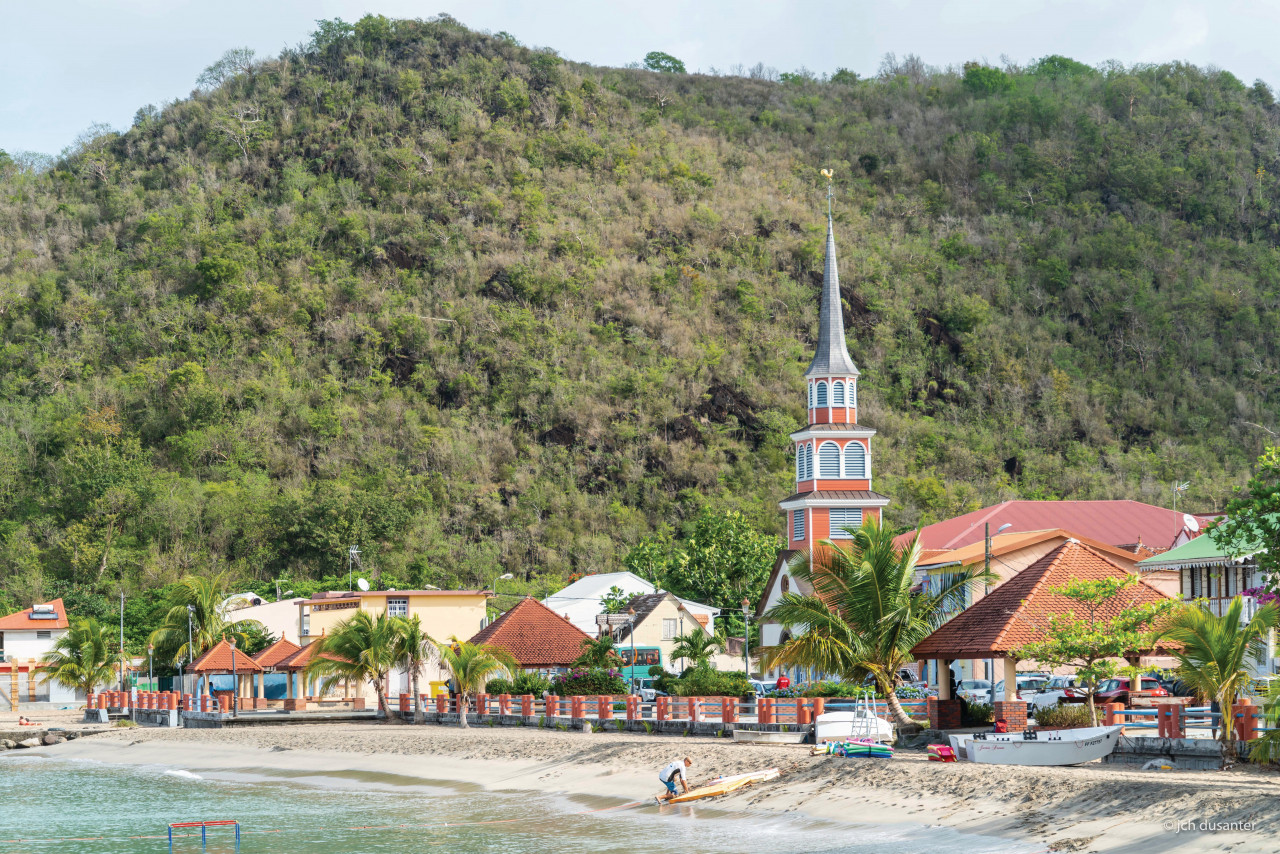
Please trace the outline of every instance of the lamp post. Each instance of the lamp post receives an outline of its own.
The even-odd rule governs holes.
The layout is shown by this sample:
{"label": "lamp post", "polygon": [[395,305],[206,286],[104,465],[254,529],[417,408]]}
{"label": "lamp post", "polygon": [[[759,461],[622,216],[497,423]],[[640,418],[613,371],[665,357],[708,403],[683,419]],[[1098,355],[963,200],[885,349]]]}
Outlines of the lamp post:
{"label": "lamp post", "polygon": [[[990,574],[991,558],[991,540],[990,525],[988,521],[984,526],[984,574]],[[995,702],[995,683],[994,659],[988,659],[989,696],[993,710]],[[998,535],[1005,530],[1011,527],[1013,523],[1006,523],[999,527],[996,533]],[[990,593],[990,584],[989,580],[984,579],[984,593]]]}
{"label": "lamp post", "polygon": [[638,690],[640,681],[637,671],[634,628],[635,624],[636,613],[633,608],[628,608],[628,623],[631,649],[632,690]]}
{"label": "lamp post", "polygon": [[744,622],[744,670],[748,679],[750,679],[749,652],[749,610],[750,602],[748,598],[744,597],[742,601],[742,605]]}
{"label": "lamp post", "polygon": [[[188,642],[186,659],[186,663],[189,664],[194,660],[193,635],[193,619],[195,611],[195,606],[189,603],[187,607],[188,619]],[[185,689],[185,680],[182,685]],[[194,690],[188,693],[195,694]]]}
{"label": "lamp post", "polygon": [[153,669],[153,661],[154,645],[149,643],[148,646],[148,672],[149,670],[148,686],[149,690],[155,691]]}
{"label": "lamp post", "polygon": [[124,612],[125,598],[123,590],[120,591],[120,612],[119,631],[120,653],[120,683],[122,692],[126,690],[125,681],[125,656],[124,633]]}
{"label": "lamp post", "polygon": [[229,641],[231,652],[231,657],[233,681],[232,716],[237,718],[238,714],[238,679],[236,669],[236,641],[233,636]]}

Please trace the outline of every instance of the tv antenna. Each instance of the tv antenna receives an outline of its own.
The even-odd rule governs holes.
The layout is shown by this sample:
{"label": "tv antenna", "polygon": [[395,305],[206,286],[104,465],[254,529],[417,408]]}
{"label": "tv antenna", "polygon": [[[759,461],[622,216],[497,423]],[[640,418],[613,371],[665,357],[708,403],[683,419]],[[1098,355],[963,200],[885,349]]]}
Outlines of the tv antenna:
{"label": "tv antenna", "polygon": [[348,568],[349,582],[348,586],[349,592],[352,588],[353,564],[360,565],[360,552],[357,545],[351,545],[348,550]]}

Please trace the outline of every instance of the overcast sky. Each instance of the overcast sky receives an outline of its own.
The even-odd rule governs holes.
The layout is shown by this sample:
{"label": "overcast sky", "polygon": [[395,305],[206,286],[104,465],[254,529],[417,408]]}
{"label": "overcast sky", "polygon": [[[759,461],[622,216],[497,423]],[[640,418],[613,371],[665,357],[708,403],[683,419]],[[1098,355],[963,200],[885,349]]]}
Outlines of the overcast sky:
{"label": "overcast sky", "polygon": [[603,65],[625,65],[659,49],[683,59],[691,71],[763,63],[785,72],[804,66],[820,74],[842,67],[872,75],[886,52],[919,54],[929,65],[948,66],[976,59],[998,63],[1003,54],[1019,64],[1055,52],[1093,65],[1113,58],[1127,64],[1181,60],[1228,69],[1249,84],[1257,78],[1280,83],[1280,3],[1113,0],[950,0],[846,0],[840,3],[817,0],[634,0],[624,3],[601,0],[430,0],[9,0],[0,0],[0,150],[57,153],[95,121],[125,129],[140,106],[173,100],[189,93],[199,72],[231,47],[247,46],[266,56],[307,40],[315,19],[339,17],[352,22],[369,11],[393,17],[428,17],[445,11],[472,28],[511,33],[527,45],[552,47],[567,58]]}

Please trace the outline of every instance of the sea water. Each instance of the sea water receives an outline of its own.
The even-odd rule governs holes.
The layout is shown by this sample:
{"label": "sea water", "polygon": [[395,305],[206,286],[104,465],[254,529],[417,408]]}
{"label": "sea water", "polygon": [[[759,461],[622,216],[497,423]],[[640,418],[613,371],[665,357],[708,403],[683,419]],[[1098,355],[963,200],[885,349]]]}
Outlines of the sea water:
{"label": "sea water", "polygon": [[[253,854],[373,854],[393,852],[544,854],[551,852],[672,852],[802,854],[825,852],[892,854],[912,852],[1018,854],[1036,849],[1016,842],[912,825],[843,825],[791,815],[777,817],[725,812],[709,806],[618,805],[618,801],[516,792],[492,792],[392,775],[360,772],[310,775],[264,768],[199,774],[157,766],[121,766],[10,753],[0,759],[0,854],[128,854],[169,851],[167,828],[173,822],[237,819],[241,824],[240,852]],[[233,829],[209,829],[208,852],[235,852]],[[201,852],[200,831],[175,831],[174,852]]]}

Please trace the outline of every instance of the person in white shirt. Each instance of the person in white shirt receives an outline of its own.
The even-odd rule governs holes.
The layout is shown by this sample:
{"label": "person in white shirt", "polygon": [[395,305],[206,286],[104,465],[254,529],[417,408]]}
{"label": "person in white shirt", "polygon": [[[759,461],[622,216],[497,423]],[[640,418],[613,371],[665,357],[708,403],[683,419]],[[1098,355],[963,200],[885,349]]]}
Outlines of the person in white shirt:
{"label": "person in white shirt", "polygon": [[681,760],[675,760],[664,767],[659,774],[659,779],[666,787],[666,792],[656,796],[659,801],[666,800],[676,796],[676,779],[678,778],[684,792],[688,794],[689,788],[687,780],[687,769],[691,767],[692,761],[690,757],[686,756]]}

